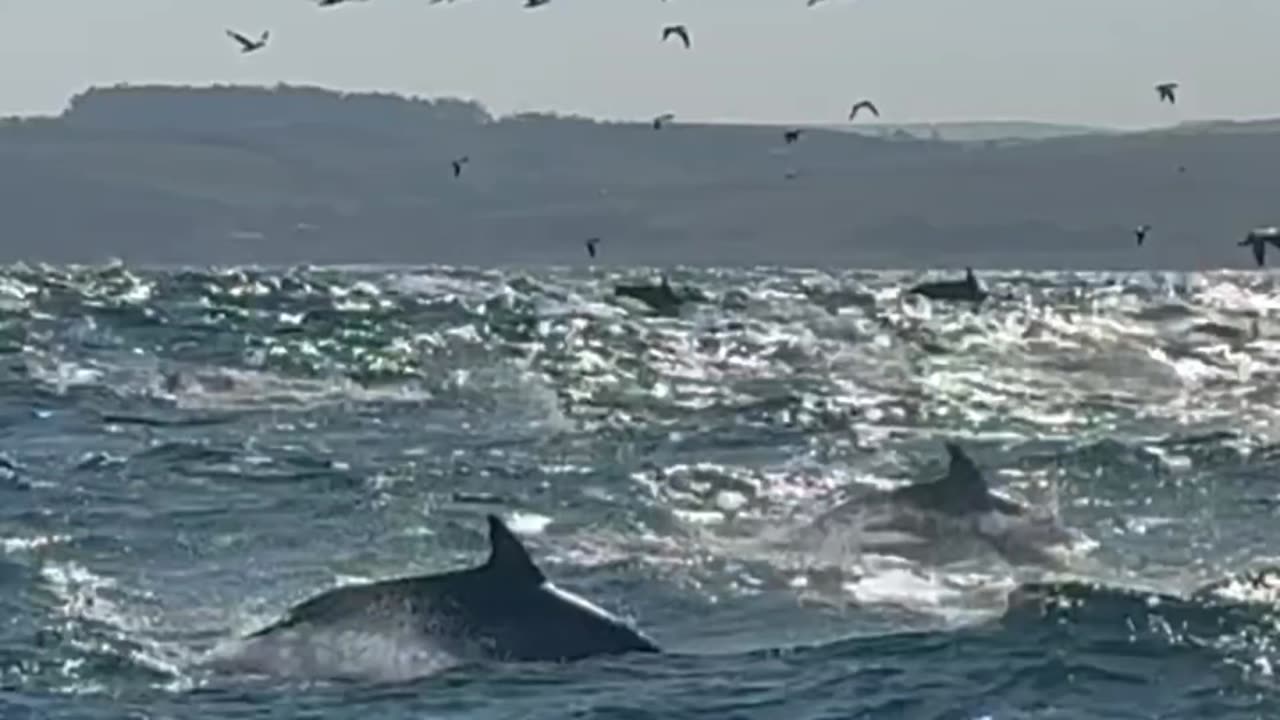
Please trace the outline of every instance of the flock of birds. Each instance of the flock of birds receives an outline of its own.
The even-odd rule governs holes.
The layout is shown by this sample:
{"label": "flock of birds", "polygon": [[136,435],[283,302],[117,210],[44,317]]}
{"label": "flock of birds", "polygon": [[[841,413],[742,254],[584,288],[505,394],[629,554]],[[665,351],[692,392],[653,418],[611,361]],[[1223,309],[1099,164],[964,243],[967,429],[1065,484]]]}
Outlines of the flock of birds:
{"label": "flock of birds", "polygon": [[[242,55],[257,52],[267,47],[270,37],[270,30],[264,30],[255,38],[228,28],[225,33],[238,44]],[[686,50],[692,49],[692,38],[688,26],[681,24],[672,24],[661,27],[660,42],[666,42],[672,38],[678,39]],[[852,122],[863,110],[878,118],[881,114],[875,103],[868,99],[860,99],[852,104],[847,119]],[[453,178],[459,178],[470,161],[469,156],[463,155],[451,161]],[[663,113],[653,118],[651,124],[654,130],[659,130],[675,119],[674,113]],[[783,136],[785,144],[793,144],[799,141],[804,132],[803,128],[791,128],[784,131]],[[584,242],[589,258],[596,258],[601,238],[593,237]],[[319,7],[330,7],[363,0],[318,0]],[[524,8],[535,8],[549,4],[550,0],[526,0]],[[807,0],[807,7],[813,7],[824,0]],[[793,180],[797,174],[790,170],[785,177]],[[429,0],[433,5],[454,0]]]}
{"label": "flock of birds", "polygon": [[[1258,267],[1263,267],[1265,263],[1266,246],[1271,243],[1280,249],[1280,228],[1272,226],[1256,228],[1237,244],[1242,247],[1247,245],[1252,247],[1252,252]],[[1155,85],[1155,89],[1161,102],[1176,103],[1176,91],[1179,86],[1177,82],[1166,82]],[[1142,246],[1153,226],[1144,223],[1136,227],[1134,232],[1138,246]],[[1185,171],[1185,167],[1180,167],[1179,172]]]}
{"label": "flock of birds", "polygon": [[[1253,229],[1238,245],[1250,246],[1258,267],[1265,266],[1267,244],[1280,248],[1280,227],[1270,226]],[[240,46],[241,53],[247,54],[259,51],[266,47],[271,33],[265,29],[256,39],[229,29],[225,32]],[[670,24],[661,28],[660,41],[665,43],[672,38],[678,39],[686,50],[692,49],[692,37],[688,27],[682,24]],[[1162,82],[1154,86],[1159,102],[1177,103],[1178,82]],[[859,99],[851,105],[848,120],[853,121],[864,110],[879,119],[880,111],[874,102],[868,99]],[[1145,222],[1133,229],[1137,245],[1142,247],[1153,227]],[[798,142],[805,131],[801,128],[791,128],[783,131],[783,141],[789,145]],[[453,177],[459,178],[470,159],[465,155],[451,161]],[[652,118],[653,130],[659,130],[676,117],[671,113],[665,113]],[[589,257],[596,258],[600,237],[588,239],[585,244]],[[362,2],[367,0],[316,0],[319,7],[330,7],[352,2]],[[549,4],[551,0],[525,0],[525,9],[537,8]],[[807,0],[806,7],[813,7],[825,0]],[[971,269],[967,275],[967,286],[974,282]],[[790,170],[785,177],[792,180],[797,174]],[[454,0],[429,0],[431,5]],[[1185,167],[1179,166],[1179,172],[1185,172]]]}

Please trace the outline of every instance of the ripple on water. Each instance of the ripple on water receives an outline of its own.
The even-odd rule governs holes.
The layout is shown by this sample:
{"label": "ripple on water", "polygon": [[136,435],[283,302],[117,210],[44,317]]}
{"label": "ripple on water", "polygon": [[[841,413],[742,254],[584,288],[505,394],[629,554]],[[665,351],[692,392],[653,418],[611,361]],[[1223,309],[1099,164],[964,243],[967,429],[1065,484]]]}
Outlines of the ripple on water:
{"label": "ripple on water", "polygon": [[[116,702],[180,716],[233,717],[247,708],[290,714],[421,716],[563,715],[706,716],[1114,717],[1139,710],[1179,717],[1248,717],[1275,700],[1274,599],[1255,587],[1223,592],[1227,610],[1183,596],[1196,586],[1272,557],[1277,532],[1274,475],[1280,464],[1280,285],[1267,273],[1006,273],[990,279],[1000,297],[977,311],[903,294],[922,274],[773,269],[674,269],[672,283],[701,289],[703,297],[674,316],[656,316],[613,296],[612,285],[641,275],[593,270],[242,268],[149,272],[119,264],[97,268],[11,267],[0,271],[0,585],[9,626],[0,632],[0,671],[11,694],[48,715],[112,717]],[[431,680],[430,693],[358,688],[290,693],[221,684],[194,669],[194,657],[334,582],[455,569],[485,556],[484,512],[503,512],[556,581],[634,619],[680,655],[660,661],[619,659],[567,669],[454,669]],[[1051,510],[1097,545],[1067,575],[1166,593],[1158,610],[1108,590],[1057,587],[1051,595],[1081,612],[1008,612],[1007,592],[1063,573],[1009,564],[979,543],[953,542],[960,561],[934,562],[866,551],[874,529],[856,525],[809,545],[796,534],[857,494],[940,476],[943,439],[963,442],[998,488]]]}

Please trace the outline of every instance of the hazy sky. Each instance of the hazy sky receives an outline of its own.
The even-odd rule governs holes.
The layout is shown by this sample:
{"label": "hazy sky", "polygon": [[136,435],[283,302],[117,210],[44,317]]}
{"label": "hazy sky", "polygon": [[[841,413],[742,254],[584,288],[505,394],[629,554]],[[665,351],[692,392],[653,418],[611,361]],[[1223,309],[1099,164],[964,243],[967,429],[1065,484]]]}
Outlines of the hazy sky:
{"label": "hazy sky", "polygon": [[[870,96],[879,104],[885,122],[1017,119],[1132,127],[1199,119],[1280,116],[1280,57],[1277,52],[1280,0],[827,0],[810,9],[803,0],[559,0],[527,11],[520,0],[464,0],[433,5],[426,0],[370,0],[321,9],[309,0],[0,0],[0,114],[52,113],[61,109],[70,95],[92,85],[118,83],[307,83],[339,88],[472,97],[499,113],[548,109],[614,118],[645,118],[671,110],[683,119],[789,123],[842,122],[853,99]],[[270,28],[273,41],[264,51],[243,57],[222,32],[229,27],[252,35]],[[693,34],[693,51],[658,40],[666,23],[685,23]],[[1152,85],[1169,79],[1182,83],[1178,107],[1158,103]]]}

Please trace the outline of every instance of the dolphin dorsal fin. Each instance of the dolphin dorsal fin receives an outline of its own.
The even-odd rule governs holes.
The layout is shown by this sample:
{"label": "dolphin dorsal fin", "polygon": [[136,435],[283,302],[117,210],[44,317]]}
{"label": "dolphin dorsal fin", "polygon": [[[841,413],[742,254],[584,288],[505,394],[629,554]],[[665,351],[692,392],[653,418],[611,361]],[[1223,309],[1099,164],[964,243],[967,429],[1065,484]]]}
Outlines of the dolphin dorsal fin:
{"label": "dolphin dorsal fin", "polygon": [[963,492],[970,495],[987,495],[989,491],[987,484],[977,466],[958,444],[947,442],[946,448],[950,457],[950,461],[947,473],[942,482]]}
{"label": "dolphin dorsal fin", "polygon": [[515,581],[539,584],[545,582],[545,577],[541,571],[534,563],[527,550],[501,519],[494,515],[488,515],[491,554],[486,564],[487,569],[502,573]]}

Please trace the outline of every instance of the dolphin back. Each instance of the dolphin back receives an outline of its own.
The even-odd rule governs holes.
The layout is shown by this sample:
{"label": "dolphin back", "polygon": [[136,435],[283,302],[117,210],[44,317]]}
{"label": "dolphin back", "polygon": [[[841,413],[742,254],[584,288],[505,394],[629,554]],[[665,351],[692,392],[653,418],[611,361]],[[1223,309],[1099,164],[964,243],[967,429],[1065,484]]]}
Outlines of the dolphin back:
{"label": "dolphin back", "polygon": [[278,658],[327,651],[336,638],[361,636],[382,638],[381,646],[434,649],[459,659],[479,660],[564,662],[599,655],[660,651],[657,645],[627,623],[578,596],[554,586],[535,563],[524,545],[497,516],[488,516],[491,552],[482,565],[445,573],[401,578],[335,588],[292,607],[281,620],[244,638],[248,641],[280,646],[283,650],[256,653],[259,657]]}
{"label": "dolphin back", "polygon": [[939,480],[915,484],[892,491],[891,496],[895,499],[912,504],[922,509],[953,515],[985,512],[994,510],[1009,514],[1017,514],[1021,508],[1015,504],[991,494],[988,484],[977,466],[961,447],[954,443],[947,443],[946,448],[950,457],[947,474]]}
{"label": "dolphin back", "polygon": [[614,293],[616,297],[628,297],[641,302],[645,304],[655,311],[667,313],[674,312],[686,300],[675,293],[671,287],[665,283],[657,285],[644,284],[615,286]]}
{"label": "dolphin back", "polygon": [[990,294],[984,289],[971,268],[966,268],[965,280],[939,281],[926,282],[915,285],[908,290],[908,294],[915,294],[938,300],[956,300],[976,302],[981,302]]}

